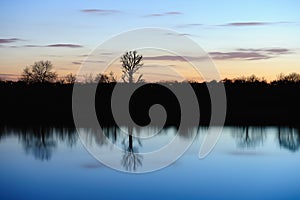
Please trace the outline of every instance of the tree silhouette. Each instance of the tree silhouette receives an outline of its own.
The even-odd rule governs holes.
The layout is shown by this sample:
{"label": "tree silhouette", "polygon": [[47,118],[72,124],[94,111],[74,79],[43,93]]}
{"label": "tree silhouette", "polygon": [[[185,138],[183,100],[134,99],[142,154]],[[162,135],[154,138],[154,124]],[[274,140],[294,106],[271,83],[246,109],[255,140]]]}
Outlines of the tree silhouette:
{"label": "tree silhouette", "polygon": [[251,76],[244,76],[238,77],[233,79],[233,81],[229,79],[224,79],[223,82],[228,83],[233,82],[237,84],[254,83],[267,83],[266,79],[264,77],[260,77],[262,78],[255,76],[257,75],[252,74]]}
{"label": "tree silhouette", "polygon": [[25,82],[28,83],[39,83],[52,82],[56,80],[57,76],[57,74],[56,73],[51,71],[53,67],[51,62],[49,61],[38,61],[40,62],[36,62],[30,67],[32,68],[26,67],[23,71],[22,76],[20,80]]}
{"label": "tree silhouette", "polygon": [[293,72],[291,73],[287,75],[286,75],[282,73],[281,72],[278,76],[277,74],[277,79],[271,82],[271,84],[291,84],[300,83],[300,74]]}
{"label": "tree silhouette", "polygon": [[113,72],[110,72],[109,75],[101,73],[97,74],[95,78],[95,82],[98,83],[107,83],[116,82],[116,79]]}
{"label": "tree silhouette", "polygon": [[105,74],[100,73],[96,75],[95,82],[102,83],[109,83],[109,77]]}
{"label": "tree silhouette", "polygon": [[135,82],[135,80],[134,76],[143,65],[142,60],[143,60],[143,56],[136,53],[138,52],[134,51],[130,51],[123,54],[122,58],[121,56],[122,68],[122,73],[123,71],[122,79],[124,82],[131,83],[137,83],[144,82],[144,80],[142,78],[143,74],[139,75],[139,76]]}
{"label": "tree silhouette", "polygon": [[65,83],[70,84],[74,84],[76,80],[76,76],[71,73],[69,75],[68,73],[65,77]]}
{"label": "tree silhouette", "polygon": [[285,79],[290,82],[297,83],[295,82],[300,82],[300,74],[294,72],[292,73],[291,73],[285,76]]}

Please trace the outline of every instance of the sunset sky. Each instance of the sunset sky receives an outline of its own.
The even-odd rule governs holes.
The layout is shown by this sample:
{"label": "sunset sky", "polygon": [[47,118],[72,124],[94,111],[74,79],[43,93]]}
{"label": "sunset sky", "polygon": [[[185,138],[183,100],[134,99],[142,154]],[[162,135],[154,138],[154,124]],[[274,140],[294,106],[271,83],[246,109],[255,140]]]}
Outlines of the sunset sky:
{"label": "sunset sky", "polygon": [[[55,70],[61,76],[71,72],[76,74],[87,55],[100,44],[115,35],[138,28],[149,27],[167,28],[179,32],[178,37],[188,37],[193,40],[210,55],[223,78],[231,78],[243,75],[247,76],[252,74],[274,80],[279,73],[300,72],[300,11],[300,2],[296,0],[268,1],[226,1],[218,0],[206,1],[160,0],[145,1],[63,0],[33,1],[2,0],[0,4],[0,79],[11,79],[16,80],[20,75],[23,68],[30,65],[39,60],[51,60]],[[153,60],[168,65],[177,65],[181,73],[192,74],[183,62],[167,56],[162,52]],[[168,69],[160,67],[147,78],[156,80],[162,74],[168,74]],[[93,57],[93,62],[101,64],[101,58]],[[193,55],[192,49],[187,49],[186,57]],[[103,55],[112,53],[103,48]],[[150,58],[144,60],[145,66]]]}

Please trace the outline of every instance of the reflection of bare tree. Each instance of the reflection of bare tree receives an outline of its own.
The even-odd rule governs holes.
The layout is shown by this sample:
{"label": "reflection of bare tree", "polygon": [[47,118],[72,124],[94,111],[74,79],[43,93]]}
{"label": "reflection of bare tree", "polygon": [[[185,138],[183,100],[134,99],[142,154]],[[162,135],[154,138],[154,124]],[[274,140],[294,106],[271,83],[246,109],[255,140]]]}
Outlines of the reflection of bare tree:
{"label": "reflection of bare tree", "polygon": [[42,127],[34,129],[34,130],[33,134],[24,135],[23,139],[23,143],[24,147],[26,153],[31,154],[37,159],[44,161],[45,160],[49,161],[51,157],[54,150],[56,146],[56,143],[54,139],[52,134],[50,134],[49,129]]}
{"label": "reflection of bare tree", "polygon": [[124,148],[124,150],[125,152],[121,161],[121,163],[125,169],[125,170],[130,171],[136,171],[137,167],[141,167],[142,165],[142,161],[143,157],[139,154],[138,153],[138,149],[135,147],[133,147],[133,139],[132,132],[133,134],[133,129],[132,127],[128,127],[128,144],[124,139],[122,143]]}
{"label": "reflection of bare tree", "polygon": [[101,130],[100,132],[98,128],[91,127],[89,128],[84,128],[85,132],[84,130],[85,133],[82,139],[88,144],[91,145],[93,145],[94,141],[97,145],[101,146],[105,144],[106,144],[105,136]]}
{"label": "reflection of bare tree", "polygon": [[263,144],[264,141],[266,137],[266,135],[263,128],[261,127],[251,127],[245,126],[247,127],[239,128],[237,132],[233,132],[232,135],[233,137],[237,139],[237,145],[243,148],[253,148]]}
{"label": "reflection of bare tree", "polygon": [[0,140],[2,136],[11,136],[13,135],[18,137],[22,144],[26,153],[32,155],[39,160],[46,161],[50,160],[53,153],[57,145],[58,141],[66,142],[67,145],[72,146],[76,143],[78,138],[74,128],[60,127],[55,127],[39,126],[41,127],[22,128],[0,127]]}
{"label": "reflection of bare tree", "polygon": [[300,146],[300,135],[298,130],[293,128],[287,128],[279,127],[278,130],[278,141],[280,146],[285,148],[293,152],[295,152],[299,150]]}
{"label": "reflection of bare tree", "polygon": [[69,127],[56,127],[53,131],[55,132],[55,136],[59,138],[60,141],[62,141],[66,142],[67,145],[71,147],[75,145],[76,145],[78,139],[74,126],[73,128]]}
{"label": "reflection of bare tree", "polygon": [[[85,134],[82,134],[81,137],[85,142],[89,146],[97,145],[98,146],[108,146],[112,143],[122,148],[124,152],[121,158],[121,165],[128,171],[135,171],[137,168],[142,166],[142,161],[143,157],[138,153],[138,149],[134,145],[136,144],[141,146],[141,141],[133,136],[133,131],[133,127],[128,127],[128,133],[124,139],[124,134],[121,129],[116,126],[109,127],[102,127],[102,129],[92,128],[85,128],[84,131]],[[138,133],[139,133],[138,129],[134,129]]]}
{"label": "reflection of bare tree", "polygon": [[117,139],[117,127],[115,126],[111,126],[113,127],[104,127],[102,128],[104,133],[106,137],[110,139],[112,143],[116,143]]}

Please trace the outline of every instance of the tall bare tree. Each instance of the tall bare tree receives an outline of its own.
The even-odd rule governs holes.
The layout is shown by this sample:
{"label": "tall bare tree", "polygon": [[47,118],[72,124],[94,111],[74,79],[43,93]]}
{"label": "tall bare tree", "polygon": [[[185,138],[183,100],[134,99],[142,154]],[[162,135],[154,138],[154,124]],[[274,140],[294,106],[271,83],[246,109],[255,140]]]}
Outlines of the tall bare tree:
{"label": "tall bare tree", "polygon": [[38,61],[40,62],[36,62],[30,67],[26,67],[23,71],[22,76],[20,80],[29,83],[39,83],[52,82],[56,80],[57,76],[58,75],[54,72],[52,70],[53,67],[51,62],[49,61]]}
{"label": "tall bare tree", "polygon": [[135,82],[135,80],[134,76],[143,65],[142,60],[143,60],[143,56],[136,53],[138,52],[135,51],[128,51],[130,52],[126,52],[121,58],[122,67],[122,71],[123,73],[122,78],[124,82],[133,83],[137,83],[145,81],[142,78],[143,74],[139,75],[139,76]]}

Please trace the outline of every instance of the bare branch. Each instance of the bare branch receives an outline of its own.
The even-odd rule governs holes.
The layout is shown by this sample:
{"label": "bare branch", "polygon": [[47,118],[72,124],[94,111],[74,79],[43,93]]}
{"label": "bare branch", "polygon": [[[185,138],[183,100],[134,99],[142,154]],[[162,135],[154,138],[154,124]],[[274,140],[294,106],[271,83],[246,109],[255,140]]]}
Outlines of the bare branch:
{"label": "bare branch", "polygon": [[123,71],[122,80],[125,82],[132,83],[137,82],[135,83],[141,82],[141,74],[140,77],[136,80],[138,81],[134,81],[134,74],[137,73],[140,68],[141,67],[143,66],[142,59],[143,61],[143,56],[136,53],[138,52],[135,51],[128,51],[130,52],[126,52],[121,58],[122,66],[122,73]]}

